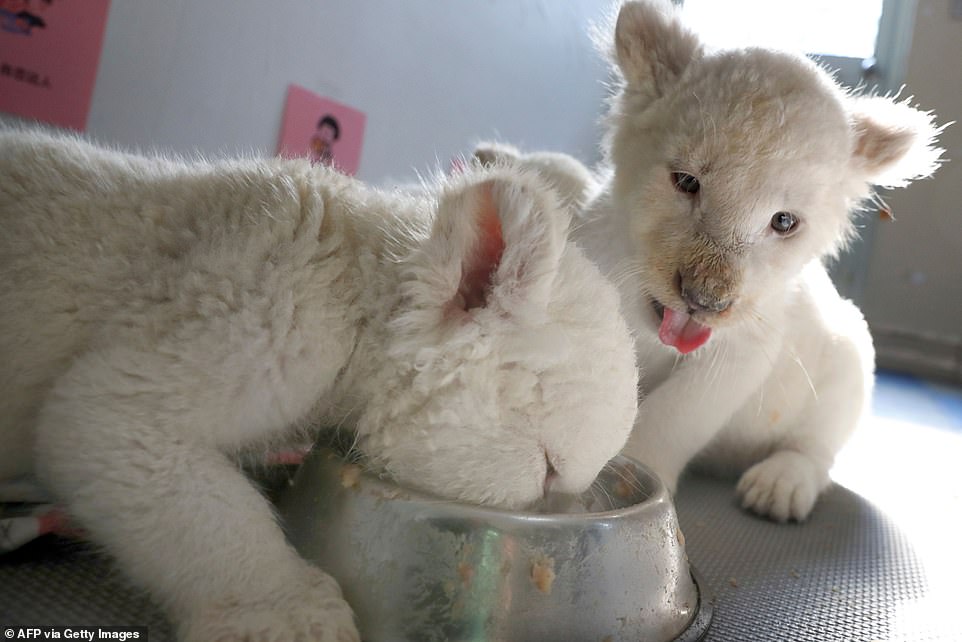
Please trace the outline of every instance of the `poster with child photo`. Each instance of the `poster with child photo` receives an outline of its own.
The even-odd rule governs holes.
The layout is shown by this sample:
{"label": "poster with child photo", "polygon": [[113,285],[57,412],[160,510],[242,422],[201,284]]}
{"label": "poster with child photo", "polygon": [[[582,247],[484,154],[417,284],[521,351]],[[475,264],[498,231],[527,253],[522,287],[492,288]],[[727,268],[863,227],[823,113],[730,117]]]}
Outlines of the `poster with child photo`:
{"label": "poster with child photo", "polygon": [[346,174],[353,175],[358,172],[366,117],[361,111],[313,93],[294,84],[289,86],[277,153],[284,157],[308,157],[313,164],[322,164],[330,166]]}
{"label": "poster with child photo", "polygon": [[0,111],[81,131],[85,129],[99,62],[109,7],[109,0],[0,0]]}

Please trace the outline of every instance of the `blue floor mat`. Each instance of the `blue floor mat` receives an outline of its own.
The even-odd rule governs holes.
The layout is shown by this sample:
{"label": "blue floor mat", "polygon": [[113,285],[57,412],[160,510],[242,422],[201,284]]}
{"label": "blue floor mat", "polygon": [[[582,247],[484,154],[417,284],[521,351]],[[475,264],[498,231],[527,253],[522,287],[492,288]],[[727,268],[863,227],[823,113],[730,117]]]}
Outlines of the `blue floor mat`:
{"label": "blue floor mat", "polygon": [[887,371],[879,371],[876,375],[876,386],[873,404],[873,415],[903,420],[936,428],[962,432],[962,390],[943,384],[931,382],[908,375]]}

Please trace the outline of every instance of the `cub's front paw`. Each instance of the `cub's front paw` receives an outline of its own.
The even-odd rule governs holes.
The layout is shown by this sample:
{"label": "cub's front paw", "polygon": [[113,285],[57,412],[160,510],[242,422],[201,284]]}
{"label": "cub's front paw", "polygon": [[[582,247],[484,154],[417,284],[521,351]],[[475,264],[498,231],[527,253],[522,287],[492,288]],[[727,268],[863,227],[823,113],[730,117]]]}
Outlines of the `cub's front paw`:
{"label": "cub's front paw", "polygon": [[742,476],[736,488],[736,492],[741,499],[742,507],[779,522],[784,522],[790,519],[801,521],[807,517],[813,507],[818,495],[827,482],[827,473],[820,471],[815,462],[803,454],[790,451],[778,451],[759,463],[748,469]]}
{"label": "cub's front paw", "polygon": [[360,637],[354,622],[353,614],[335,581],[326,574],[316,569],[306,569],[301,581],[294,580],[282,591],[252,598],[240,595],[225,597],[199,609],[182,624],[180,638],[186,642],[360,642]]}

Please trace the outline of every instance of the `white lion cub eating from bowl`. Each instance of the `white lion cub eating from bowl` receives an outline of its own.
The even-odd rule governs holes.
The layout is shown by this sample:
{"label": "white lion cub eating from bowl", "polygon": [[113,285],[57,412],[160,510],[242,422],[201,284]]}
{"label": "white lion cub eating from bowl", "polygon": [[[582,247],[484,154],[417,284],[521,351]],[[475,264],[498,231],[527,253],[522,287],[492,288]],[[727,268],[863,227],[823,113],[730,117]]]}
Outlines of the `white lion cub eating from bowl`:
{"label": "white lion cub eating from bowl", "polygon": [[634,421],[637,393],[633,339],[619,313],[619,294],[567,238],[568,217],[534,173],[502,170],[454,179],[433,195],[388,194],[304,161],[254,160],[202,163],[133,156],[38,133],[6,130],[0,140],[0,478],[36,473],[85,529],[169,609],[183,639],[201,642],[255,640],[357,640],[351,612],[331,577],[301,560],[287,543],[268,503],[234,465],[229,456],[305,425],[346,422],[355,429],[361,450],[401,482],[451,498],[510,507],[523,507],[551,489],[580,493],[623,445]]}
{"label": "white lion cub eating from bowl", "polygon": [[614,33],[614,61],[623,82],[611,100],[606,150],[610,166],[598,180],[572,157],[551,153],[520,154],[509,146],[481,145],[475,153],[483,163],[504,162],[533,168],[550,178],[578,210],[574,237],[620,288],[625,313],[637,336],[636,354],[645,366],[638,420],[625,452],[650,465],[673,491],[684,467],[693,459],[722,473],[743,473],[736,489],[745,507],[779,521],[804,519],[827,484],[833,459],[867,408],[873,382],[874,354],[869,331],[858,309],[838,295],[821,262],[838,251],[853,234],[851,214],[871,193],[871,185],[900,186],[934,171],[941,151],[932,147],[936,132],[930,115],[881,97],[858,98],[847,95],[825,71],[803,57],[756,48],[706,54],[697,37],[686,29],[666,2],[628,2],[621,7]]}

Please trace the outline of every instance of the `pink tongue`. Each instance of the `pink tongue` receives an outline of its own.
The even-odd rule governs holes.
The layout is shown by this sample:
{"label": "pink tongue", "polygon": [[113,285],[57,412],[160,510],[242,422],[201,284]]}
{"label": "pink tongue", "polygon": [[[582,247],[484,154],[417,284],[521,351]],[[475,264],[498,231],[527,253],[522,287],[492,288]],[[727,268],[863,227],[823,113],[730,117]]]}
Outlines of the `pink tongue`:
{"label": "pink tongue", "polygon": [[675,311],[665,306],[663,319],[659,331],[659,339],[666,345],[673,346],[683,355],[691,352],[707,342],[711,334],[711,329],[693,320],[687,313]]}

